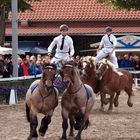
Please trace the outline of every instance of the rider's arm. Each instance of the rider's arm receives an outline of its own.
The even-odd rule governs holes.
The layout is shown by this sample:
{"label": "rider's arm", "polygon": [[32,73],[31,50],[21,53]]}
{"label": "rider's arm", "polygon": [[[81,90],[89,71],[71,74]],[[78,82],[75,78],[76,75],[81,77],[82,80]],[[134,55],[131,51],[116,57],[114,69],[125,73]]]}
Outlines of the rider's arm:
{"label": "rider's arm", "polygon": [[75,52],[73,42],[71,39],[70,48],[70,56],[73,56]]}
{"label": "rider's arm", "polygon": [[97,52],[103,48],[103,37],[102,39],[99,46],[97,50]]}
{"label": "rider's arm", "polygon": [[56,39],[54,37],[54,40],[53,40],[48,48],[48,55],[51,54],[51,53],[53,49],[56,44]]}

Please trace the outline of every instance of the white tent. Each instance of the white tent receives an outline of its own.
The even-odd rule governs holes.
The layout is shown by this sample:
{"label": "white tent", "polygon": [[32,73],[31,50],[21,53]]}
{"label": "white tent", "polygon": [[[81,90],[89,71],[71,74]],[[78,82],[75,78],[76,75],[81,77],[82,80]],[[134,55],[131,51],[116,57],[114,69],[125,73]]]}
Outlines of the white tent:
{"label": "white tent", "polygon": [[[4,55],[8,54],[12,54],[12,48],[8,48],[2,47],[0,45],[0,54]],[[18,54],[25,54],[25,52],[21,50],[18,50]]]}

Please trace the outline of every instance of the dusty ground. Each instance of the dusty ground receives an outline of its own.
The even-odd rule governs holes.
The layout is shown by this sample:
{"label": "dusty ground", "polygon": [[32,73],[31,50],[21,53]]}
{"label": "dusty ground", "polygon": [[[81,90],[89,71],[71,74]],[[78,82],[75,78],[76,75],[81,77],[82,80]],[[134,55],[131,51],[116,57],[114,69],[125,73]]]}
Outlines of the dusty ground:
{"label": "dusty ground", "polygon": [[[126,105],[127,95],[123,93],[120,97],[119,102],[120,100],[120,104],[118,108],[114,108],[113,113],[109,114],[105,113],[99,111],[100,101],[99,102],[99,97],[97,97],[95,105],[92,112],[90,116],[91,125],[88,129],[83,132],[82,137],[83,140],[140,140],[140,90],[135,90],[135,95],[133,100],[135,105],[131,108]],[[14,106],[2,105],[0,107],[0,140],[26,140],[27,137],[29,133],[29,125],[26,120],[25,113],[24,103],[22,102],[19,104]],[[61,121],[60,108],[60,104],[56,109],[47,133],[46,134],[45,138],[39,138],[39,140],[59,140],[60,137],[62,132],[61,125],[62,119]],[[39,121],[40,119],[41,115],[39,115]]]}

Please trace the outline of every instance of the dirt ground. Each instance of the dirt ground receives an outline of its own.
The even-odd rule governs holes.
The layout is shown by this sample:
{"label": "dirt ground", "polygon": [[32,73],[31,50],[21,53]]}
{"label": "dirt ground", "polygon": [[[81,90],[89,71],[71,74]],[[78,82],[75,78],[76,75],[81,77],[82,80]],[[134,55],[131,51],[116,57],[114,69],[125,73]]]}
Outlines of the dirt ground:
{"label": "dirt ground", "polygon": [[[99,97],[96,97],[96,102],[92,111],[90,118],[91,125],[88,129],[83,131],[82,136],[82,140],[140,140],[140,90],[138,90],[134,89],[135,96],[133,97],[134,105],[132,108],[128,107],[126,103],[127,99],[127,95],[123,93],[120,95],[119,104],[120,102],[119,107],[115,108],[114,109],[112,113],[110,114],[104,112],[100,112],[99,108],[100,106],[100,102]],[[13,106],[5,105],[0,105],[0,140],[26,140],[29,133],[29,125],[26,120],[25,113],[24,102],[22,102],[18,104]],[[48,130],[44,138],[39,137],[39,140],[59,140],[62,133],[61,125],[62,121],[60,113],[61,107],[60,109],[60,105],[58,105],[54,112],[53,118]],[[39,115],[39,122],[42,115]]]}

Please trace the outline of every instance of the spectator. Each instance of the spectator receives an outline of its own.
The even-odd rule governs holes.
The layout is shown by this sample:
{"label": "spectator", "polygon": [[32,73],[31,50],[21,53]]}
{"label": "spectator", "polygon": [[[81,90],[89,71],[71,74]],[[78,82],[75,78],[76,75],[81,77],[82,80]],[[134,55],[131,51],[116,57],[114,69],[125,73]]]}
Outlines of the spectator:
{"label": "spectator", "polygon": [[3,76],[5,63],[4,62],[4,56],[0,54],[0,75],[1,79]]}
{"label": "spectator", "polygon": [[5,78],[12,77],[13,71],[13,67],[11,59],[12,58],[8,56],[8,57],[5,58],[5,64],[6,64],[4,68],[3,78]]}
{"label": "spectator", "polygon": [[23,63],[22,61],[21,66],[23,70],[23,76],[28,76],[29,75],[28,64],[27,59],[25,58],[23,58]]}
{"label": "spectator", "polygon": [[140,70],[140,57],[138,56],[134,56],[134,61],[133,62],[135,70]]}
{"label": "spectator", "polygon": [[21,65],[22,61],[22,60],[19,56],[18,61],[18,74],[19,78],[21,76],[23,76],[23,70]]}
{"label": "spectator", "polygon": [[129,58],[128,54],[125,54],[123,60],[122,58],[121,66],[120,64],[121,68],[130,68],[131,67],[132,69],[133,65],[132,63],[129,59]]}

